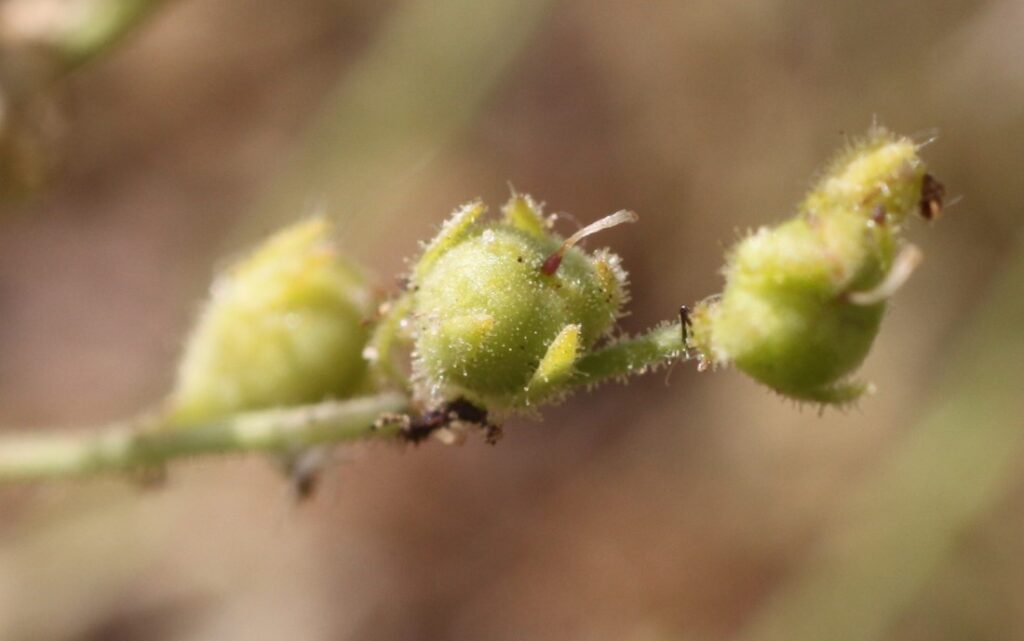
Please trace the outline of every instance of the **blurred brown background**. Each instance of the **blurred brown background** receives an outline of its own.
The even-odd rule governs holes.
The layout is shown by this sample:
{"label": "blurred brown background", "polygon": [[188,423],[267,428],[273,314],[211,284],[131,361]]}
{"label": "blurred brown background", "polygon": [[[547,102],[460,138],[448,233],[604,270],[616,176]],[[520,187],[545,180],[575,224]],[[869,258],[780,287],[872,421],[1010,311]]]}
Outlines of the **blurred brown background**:
{"label": "blurred brown background", "polygon": [[[926,415],[949,356],[1014,248],[1024,164],[1024,4],[1018,0],[822,3],[781,0],[715,2],[179,0],[160,7],[115,47],[43,88],[26,118],[42,130],[30,155],[50,176],[30,195],[7,202],[0,217],[0,425],[13,432],[64,424],[82,429],[137,412],[158,400],[170,384],[179,344],[214,269],[265,231],[321,207],[346,222],[353,254],[377,270],[386,287],[453,206],[480,195],[497,207],[512,185],[585,222],[625,206],[641,213],[641,224],[607,233],[631,273],[633,305],[623,327],[635,333],[718,289],[722,251],[742,230],[786,216],[832,151],[876,120],[899,132],[938,139],[924,154],[958,203],[935,225],[916,224],[911,234],[927,261],[896,300],[863,372],[880,390],[853,410],[819,412],[781,400],[732,371],[698,374],[690,363],[575,398],[536,421],[513,420],[499,445],[348,448],[312,502],[295,507],[277,471],[260,459],[189,462],[175,466],[166,488],[145,492],[119,479],[0,489],[0,640],[559,640],[645,641],[744,638],[776,597],[813,568],[816,551],[835,537],[847,505]],[[967,517],[950,526],[940,514],[921,516],[921,536],[952,527],[930,563],[904,569],[897,553],[877,575],[914,584],[890,602],[850,597],[850,617],[869,617],[878,628],[819,628],[817,639],[1024,639],[1024,458],[1013,455],[1007,472]],[[0,37],[12,37],[27,3],[0,1]],[[939,463],[921,473],[924,485],[946,473]],[[878,514],[881,529],[906,506]]]}

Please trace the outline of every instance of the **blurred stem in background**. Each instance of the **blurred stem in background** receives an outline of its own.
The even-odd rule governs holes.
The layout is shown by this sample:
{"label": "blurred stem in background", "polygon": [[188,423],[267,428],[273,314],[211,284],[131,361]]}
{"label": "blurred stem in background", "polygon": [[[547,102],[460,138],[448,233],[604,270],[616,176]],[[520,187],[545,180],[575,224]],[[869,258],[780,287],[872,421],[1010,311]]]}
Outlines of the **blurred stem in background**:
{"label": "blurred stem in background", "polygon": [[1014,487],[1015,469],[1024,453],[1024,399],[1021,369],[1024,359],[1024,242],[1020,244],[959,348],[947,362],[944,376],[924,419],[909,431],[849,499],[803,570],[774,594],[739,638],[745,641],[868,641],[887,638],[895,623],[952,554],[958,541]]}
{"label": "blurred stem in background", "polygon": [[0,203],[33,194],[46,183],[58,161],[62,126],[58,96],[61,78],[88,61],[109,50],[155,9],[162,4],[161,0],[0,0]]}
{"label": "blurred stem in background", "polygon": [[[365,224],[350,231],[361,238],[379,228],[380,221],[414,185],[417,172],[470,125],[492,91],[544,21],[554,0],[409,0],[400,4],[356,66],[347,68],[319,117],[309,128],[305,144],[279,182],[270,189],[264,205],[245,219],[237,232],[246,242],[320,207],[350,222],[361,215]],[[79,0],[70,7],[58,0],[13,0],[0,6],[0,43],[6,49],[30,50],[33,55],[31,75],[39,79],[38,87],[105,52],[166,0]],[[33,92],[8,86],[5,93],[22,95]],[[24,79],[5,84],[26,85]]]}
{"label": "blurred stem in background", "polygon": [[150,13],[163,4],[165,0],[107,0],[94,3],[87,20],[81,21],[74,30],[65,33],[62,41],[57,43],[65,64],[70,69],[85,63],[117,42],[144,20]]}
{"label": "blurred stem in background", "polygon": [[427,163],[469,127],[492,92],[537,31],[554,2],[550,0],[409,0],[398,7],[362,59],[346,72],[306,136],[306,142],[282,178],[271,189],[257,215],[246,219],[239,231],[246,242],[316,209],[335,217],[345,225],[346,236],[360,239],[360,246],[372,245],[371,237],[387,227],[383,223],[415,186]]}
{"label": "blurred stem in background", "polygon": [[0,6],[0,36],[5,47],[28,52],[43,59],[48,68],[42,70],[42,81],[72,70],[106,51],[139,24],[153,11],[163,4],[165,0],[10,0]]}

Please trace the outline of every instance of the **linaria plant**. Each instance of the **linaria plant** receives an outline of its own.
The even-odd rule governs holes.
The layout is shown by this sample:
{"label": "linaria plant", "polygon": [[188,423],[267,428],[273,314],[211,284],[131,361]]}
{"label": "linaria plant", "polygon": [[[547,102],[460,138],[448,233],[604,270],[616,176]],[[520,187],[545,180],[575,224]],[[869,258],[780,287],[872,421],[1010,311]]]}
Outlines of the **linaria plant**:
{"label": "linaria plant", "polygon": [[[723,292],[682,308],[678,315],[633,338],[614,330],[629,301],[627,271],[611,249],[584,250],[578,242],[609,227],[640,220],[635,212],[618,211],[563,238],[535,199],[516,192],[494,215],[478,200],[457,208],[412,262],[402,290],[385,301],[377,301],[363,271],[341,253],[336,232],[326,218],[307,219],[277,233],[218,277],[186,345],[175,386],[164,405],[143,418],[84,436],[40,436],[0,443],[0,478],[10,480],[86,475],[108,471],[159,470],[171,459],[192,455],[252,451],[269,452],[292,461],[309,449],[369,437],[417,442],[431,436],[453,443],[480,429],[491,443],[500,436],[500,424],[512,414],[534,415],[581,389],[680,361],[695,361],[702,371],[732,365],[782,396],[822,407],[855,403],[871,386],[854,376],[877,335],[887,304],[920,261],[922,252],[902,239],[912,217],[935,219],[942,211],[943,186],[927,172],[916,142],[876,127],[839,154],[788,220],[749,232],[726,253]],[[303,487],[308,486],[308,466],[289,465]]]}

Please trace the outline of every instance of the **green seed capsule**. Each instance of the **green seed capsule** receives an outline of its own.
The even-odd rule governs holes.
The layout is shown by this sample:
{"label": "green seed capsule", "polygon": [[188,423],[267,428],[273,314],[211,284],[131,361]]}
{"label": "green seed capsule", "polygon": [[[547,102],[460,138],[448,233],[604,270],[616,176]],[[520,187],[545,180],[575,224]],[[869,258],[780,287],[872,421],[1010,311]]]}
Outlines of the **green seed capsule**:
{"label": "green seed capsule", "polygon": [[868,386],[847,378],[864,360],[878,331],[888,298],[908,275],[920,254],[908,247],[900,251],[899,235],[905,215],[919,209],[926,175],[914,143],[881,130],[843,154],[805,200],[797,217],[772,228],[763,228],[747,236],[730,251],[725,269],[726,285],[720,298],[698,305],[691,315],[690,345],[700,353],[705,363],[717,365],[732,363],[757,380],[789,397],[823,403],[846,403],[859,397]]}
{"label": "green seed capsule", "polygon": [[190,425],[240,411],[293,405],[352,395],[366,382],[365,363],[361,355],[368,333],[364,321],[372,312],[372,297],[361,273],[339,254],[331,224],[324,218],[312,218],[282,230],[215,280],[210,298],[188,340],[169,405],[171,422]]}
{"label": "green seed capsule", "polygon": [[[515,409],[557,397],[573,373],[573,362],[612,328],[626,296],[625,276],[617,256],[606,251],[586,253],[549,231],[538,206],[527,197],[516,195],[503,209],[505,216],[500,222],[480,222],[486,208],[478,202],[459,209],[430,244],[415,267],[411,281],[416,355],[414,376],[420,396],[431,402],[462,396],[491,409]],[[632,214],[620,213],[610,224],[632,219]]]}

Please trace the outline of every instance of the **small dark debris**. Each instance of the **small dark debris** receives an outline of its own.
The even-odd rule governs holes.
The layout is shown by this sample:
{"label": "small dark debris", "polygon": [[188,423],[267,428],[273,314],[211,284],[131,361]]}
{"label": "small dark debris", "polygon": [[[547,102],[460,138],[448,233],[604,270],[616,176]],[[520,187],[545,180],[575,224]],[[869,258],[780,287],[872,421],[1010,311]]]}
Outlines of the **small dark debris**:
{"label": "small dark debris", "polygon": [[327,450],[321,446],[286,454],[284,460],[285,472],[290,482],[296,502],[303,502],[313,497],[319,487],[322,474],[327,464]]}
{"label": "small dark debris", "polygon": [[873,208],[871,219],[875,224],[880,225],[884,225],[886,221],[886,211],[884,205],[878,204]]}
{"label": "small dark debris", "polygon": [[456,422],[469,423],[483,427],[490,443],[491,434],[496,429],[500,435],[500,428],[488,422],[487,411],[471,403],[462,397],[444,403],[439,407],[412,418],[404,431],[404,437],[406,441],[417,444],[425,440],[435,431]]}
{"label": "small dark debris", "polygon": [[945,188],[943,184],[937,180],[930,174],[926,173],[923,178],[921,190],[921,197],[919,203],[919,213],[925,219],[930,221],[935,219],[942,213],[943,201],[945,194]]}
{"label": "small dark debris", "polygon": [[687,306],[683,305],[679,307],[679,316],[681,325],[682,339],[683,345],[685,347],[692,324],[690,316],[690,310]]}
{"label": "small dark debris", "polygon": [[485,442],[490,445],[496,445],[500,441],[503,436],[503,430],[500,425],[491,424],[487,424],[484,426],[485,436]]}

